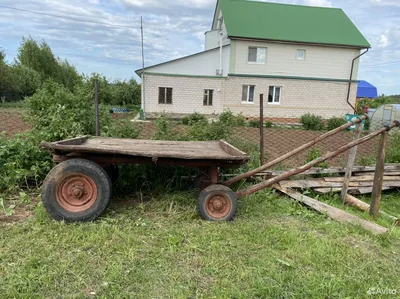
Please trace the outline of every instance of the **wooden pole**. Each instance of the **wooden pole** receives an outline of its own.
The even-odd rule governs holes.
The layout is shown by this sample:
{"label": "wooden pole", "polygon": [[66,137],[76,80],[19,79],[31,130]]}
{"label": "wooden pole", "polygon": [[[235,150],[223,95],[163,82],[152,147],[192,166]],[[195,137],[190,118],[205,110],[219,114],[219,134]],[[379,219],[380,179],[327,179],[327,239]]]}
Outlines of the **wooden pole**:
{"label": "wooden pole", "polygon": [[[245,179],[257,174],[262,171],[274,166],[295,155],[315,145],[319,142],[342,131],[361,121],[358,117],[354,122],[350,122],[345,124],[340,127],[328,132],[305,144],[290,152],[264,165],[257,168],[246,173],[241,174],[223,183],[223,185],[229,186],[234,183],[243,179]],[[363,115],[361,117],[362,121],[368,117]]]}
{"label": "wooden pole", "polygon": [[[341,199],[343,204],[347,203],[346,202],[346,197],[348,190],[353,168],[355,162],[357,151],[358,146],[354,146],[350,151],[348,158],[346,173],[344,177],[343,185],[341,193]],[[362,130],[362,124],[361,122],[357,124],[355,134],[354,140],[358,140],[361,136]]]}
{"label": "wooden pole", "polygon": [[96,136],[100,136],[100,131],[99,114],[99,82],[96,78],[95,85],[95,122],[95,132]]}
{"label": "wooden pole", "polygon": [[384,169],[385,163],[386,149],[388,137],[388,133],[386,130],[381,136],[379,146],[378,157],[377,161],[375,174],[371,200],[370,215],[376,218],[379,214],[381,197],[383,182]]}
{"label": "wooden pole", "polygon": [[265,152],[264,151],[264,107],[263,94],[260,94],[260,166],[264,165],[265,160],[264,159]]}
{"label": "wooden pole", "polygon": [[357,145],[364,143],[381,134],[393,128],[400,126],[400,123],[396,121],[389,126],[376,131],[370,134],[341,147],[335,151],[331,152],[308,163],[300,167],[292,169],[280,175],[253,186],[247,189],[240,191],[236,192],[236,195],[240,198],[249,195],[266,188],[272,185],[288,178],[294,175],[302,173],[308,170],[314,166],[325,161],[330,159],[348,150]]}

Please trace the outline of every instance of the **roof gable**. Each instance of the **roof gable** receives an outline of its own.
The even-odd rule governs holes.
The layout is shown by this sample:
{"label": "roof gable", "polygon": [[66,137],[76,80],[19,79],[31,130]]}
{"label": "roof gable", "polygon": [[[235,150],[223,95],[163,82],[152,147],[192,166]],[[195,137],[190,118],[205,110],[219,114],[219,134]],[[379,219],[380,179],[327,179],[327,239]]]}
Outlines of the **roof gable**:
{"label": "roof gable", "polygon": [[277,41],[309,43],[346,46],[364,48],[369,48],[370,44],[343,11],[343,10],[335,8],[315,7],[254,1],[238,0],[219,0],[217,4],[221,7],[228,33],[230,38],[243,38],[273,40]]}

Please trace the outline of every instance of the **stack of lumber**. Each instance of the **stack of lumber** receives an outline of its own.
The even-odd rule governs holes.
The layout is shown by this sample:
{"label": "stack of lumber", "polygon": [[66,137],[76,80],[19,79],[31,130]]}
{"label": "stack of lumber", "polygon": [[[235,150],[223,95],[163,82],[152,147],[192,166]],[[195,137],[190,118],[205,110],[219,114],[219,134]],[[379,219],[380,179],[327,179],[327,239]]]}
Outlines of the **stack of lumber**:
{"label": "stack of lumber", "polygon": [[[305,179],[281,181],[279,184],[282,188],[307,189],[312,189],[319,194],[326,194],[332,192],[340,192],[342,188],[344,178],[339,175],[344,175],[347,169],[335,168],[329,169],[312,169],[307,172],[303,173],[303,175],[322,174],[336,174],[339,176],[310,179]],[[367,194],[372,192],[374,177],[374,167],[354,167],[350,181],[348,194]],[[400,165],[386,165],[383,180],[383,190],[388,190],[400,188]],[[275,176],[280,174],[280,171],[271,171],[260,174],[266,176]]]}

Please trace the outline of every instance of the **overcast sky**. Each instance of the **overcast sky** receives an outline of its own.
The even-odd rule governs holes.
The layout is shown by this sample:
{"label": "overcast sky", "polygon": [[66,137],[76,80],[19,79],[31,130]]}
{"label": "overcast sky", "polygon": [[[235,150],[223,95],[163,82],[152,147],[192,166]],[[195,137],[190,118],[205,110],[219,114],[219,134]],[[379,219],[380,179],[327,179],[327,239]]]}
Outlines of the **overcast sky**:
{"label": "overcast sky", "polygon": [[[202,51],[204,43],[204,32],[210,29],[215,7],[216,0],[175,0],[171,1],[151,0],[70,0],[66,1],[48,0],[0,0],[0,47],[4,49],[10,62],[15,57],[22,36],[30,36],[38,40],[44,39],[59,57],[68,59],[81,72],[86,73],[99,72],[110,78],[118,78],[127,79],[135,76],[133,71],[141,67],[140,28],[140,16],[144,17],[146,65],[150,65]],[[366,80],[377,86],[380,94],[400,94],[400,0],[276,0],[272,2],[336,7],[343,9],[372,45],[371,51],[362,58],[359,79]],[[1,6],[6,6],[69,17],[70,19],[59,18],[8,9]],[[123,27],[112,27],[102,24],[86,23],[74,19],[82,19],[90,21],[120,25]]]}

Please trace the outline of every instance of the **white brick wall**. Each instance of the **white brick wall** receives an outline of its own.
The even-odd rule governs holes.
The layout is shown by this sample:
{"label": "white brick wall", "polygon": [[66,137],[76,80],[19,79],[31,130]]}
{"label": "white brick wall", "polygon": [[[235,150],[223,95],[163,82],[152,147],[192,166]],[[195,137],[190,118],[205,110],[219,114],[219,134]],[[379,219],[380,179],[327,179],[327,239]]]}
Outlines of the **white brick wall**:
{"label": "white brick wall", "polygon": [[[201,78],[154,75],[146,75],[145,88],[146,104],[145,110],[147,114],[166,112],[175,116],[191,114],[197,112],[207,115],[218,114],[227,108],[235,113],[242,113],[246,116],[253,117],[259,116],[259,100],[260,94],[264,93],[264,117],[289,118],[297,118],[308,112],[320,115],[325,118],[333,116],[342,116],[353,111],[346,102],[348,83],[342,82],[284,79],[273,79],[242,77],[230,77],[226,79],[216,78]],[[158,105],[158,87],[173,87],[173,105]],[[272,105],[267,103],[269,86],[282,86],[281,105]],[[243,84],[255,85],[255,104],[242,104],[242,88]],[[203,97],[204,89],[214,89],[213,106],[203,106]],[[350,98],[351,104],[355,103],[357,84],[353,83],[351,89]]]}
{"label": "white brick wall", "polygon": [[[217,114],[222,113],[222,102],[225,79],[221,78],[200,78],[173,76],[151,75],[145,75],[145,109],[146,113],[162,113],[164,112],[170,114],[190,114],[197,112],[208,115]],[[171,105],[158,104],[158,87],[173,87],[173,104]],[[203,106],[203,97],[205,89],[214,89],[213,100],[213,106]]]}

